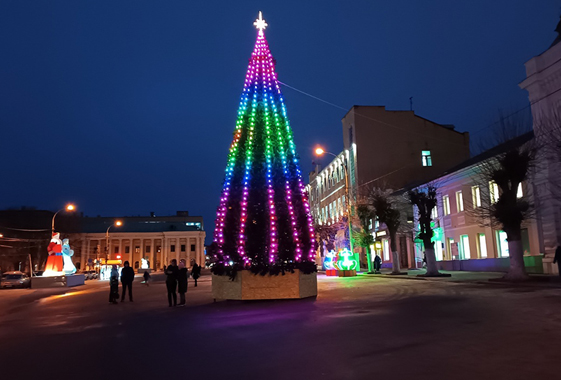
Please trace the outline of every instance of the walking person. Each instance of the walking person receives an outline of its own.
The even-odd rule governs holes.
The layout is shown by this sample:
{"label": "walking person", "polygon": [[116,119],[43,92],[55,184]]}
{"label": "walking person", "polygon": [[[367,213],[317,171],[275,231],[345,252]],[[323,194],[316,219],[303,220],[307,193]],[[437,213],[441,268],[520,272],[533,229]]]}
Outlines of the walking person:
{"label": "walking person", "polygon": [[375,259],[374,260],[374,264],[375,274],[380,274],[381,264],[382,262],[380,256],[376,253]]}
{"label": "walking person", "polygon": [[109,303],[116,304],[117,304],[118,294],[119,273],[116,265],[113,265],[111,270],[110,277],[110,286]]}
{"label": "walking person", "polygon": [[125,294],[128,287],[129,301],[133,303],[132,290],[132,283],[134,280],[135,272],[134,274],[134,269],[130,266],[129,261],[124,261],[124,267],[121,273],[122,293],[121,302],[124,302],[125,298]]}
{"label": "walking person", "polygon": [[201,267],[197,264],[195,260],[193,260],[193,264],[191,272],[192,272],[192,276],[194,280],[194,286],[197,287],[197,280],[200,276],[201,271]]}
{"label": "walking person", "polygon": [[186,302],[185,297],[188,287],[188,270],[186,267],[186,262],[183,258],[179,263],[179,267],[177,277],[178,288],[178,292],[180,296],[180,301],[179,305],[184,306]]}
{"label": "walking person", "polygon": [[177,279],[178,269],[177,262],[174,258],[170,263],[170,265],[166,268],[165,272],[166,276],[166,284],[168,297],[169,307],[172,307],[172,298],[173,300],[173,306],[177,306],[177,296],[176,292],[177,288]]}
{"label": "walking person", "polygon": [[558,246],[555,252],[555,254],[553,262],[554,264],[557,263],[558,267],[559,276],[561,276],[561,246]]}
{"label": "walking person", "polygon": [[148,271],[145,270],[143,276],[145,285],[148,286],[149,286],[149,281],[151,276],[150,275],[148,272]]}

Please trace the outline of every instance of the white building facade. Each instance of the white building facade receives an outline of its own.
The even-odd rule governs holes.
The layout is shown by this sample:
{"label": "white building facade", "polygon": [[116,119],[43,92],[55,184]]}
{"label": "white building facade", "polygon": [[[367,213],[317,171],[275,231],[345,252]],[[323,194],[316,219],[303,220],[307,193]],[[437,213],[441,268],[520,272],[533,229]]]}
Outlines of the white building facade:
{"label": "white building facade", "polygon": [[[559,35],[550,47],[543,53],[531,59],[525,64],[527,78],[518,85],[528,92],[532,111],[534,132],[539,145],[546,147],[558,144],[560,135],[561,117],[561,20],[556,29]],[[545,273],[554,274],[558,273],[557,265],[553,264],[554,251],[561,243],[561,154],[549,151],[549,154],[543,155],[539,169],[535,177],[536,199],[538,212],[537,216],[540,236],[540,249],[544,254],[543,263]],[[555,151],[559,151],[559,146],[554,146]]]}

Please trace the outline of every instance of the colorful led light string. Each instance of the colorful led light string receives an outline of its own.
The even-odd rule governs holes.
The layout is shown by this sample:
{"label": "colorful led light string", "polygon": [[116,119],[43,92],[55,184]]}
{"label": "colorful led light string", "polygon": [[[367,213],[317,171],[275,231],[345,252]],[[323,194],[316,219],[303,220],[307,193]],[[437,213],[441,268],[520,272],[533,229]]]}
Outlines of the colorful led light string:
{"label": "colorful led light string", "polygon": [[[290,216],[290,225],[292,229],[292,238],[295,243],[295,261],[314,260],[315,249],[313,237],[314,233],[309,204],[302,179],[286,109],[274,67],[274,62],[262,29],[258,25],[259,31],[246,76],[238,113],[234,138],[230,147],[223,190],[217,214],[214,238],[220,248],[224,243],[224,230],[230,192],[240,148],[239,144],[244,132],[244,120],[249,119],[249,127],[244,145],[245,151],[243,184],[239,230],[237,241],[237,251],[244,265],[250,264],[250,260],[245,254],[245,232],[248,216],[247,208],[250,185],[256,123],[256,114],[259,102],[264,106],[264,125],[266,137],[265,151],[267,171],[266,183],[268,200],[270,237],[268,250],[269,262],[273,263],[277,258],[278,245],[277,222],[274,198],[275,194],[272,177],[273,140],[277,142],[281,158],[284,177],[286,202]],[[302,252],[303,244],[299,231],[298,220],[295,214],[293,196],[300,196],[308,224],[309,251],[304,257]],[[295,173],[291,173],[288,165],[285,145],[289,146],[289,152],[295,168]],[[296,180],[296,186],[299,194],[293,194],[291,187],[291,180]],[[230,261],[229,255],[225,255],[223,260]],[[274,127],[271,122],[270,113],[274,118]],[[251,95],[251,108],[247,107]],[[279,114],[277,102],[282,110]],[[283,120],[286,130],[282,131]]]}

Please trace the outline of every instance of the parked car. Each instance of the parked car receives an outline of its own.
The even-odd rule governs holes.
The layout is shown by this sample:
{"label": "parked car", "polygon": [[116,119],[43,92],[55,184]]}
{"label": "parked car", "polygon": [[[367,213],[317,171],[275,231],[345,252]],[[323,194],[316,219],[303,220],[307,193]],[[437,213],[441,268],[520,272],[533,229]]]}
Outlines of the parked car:
{"label": "parked car", "polygon": [[19,271],[13,271],[9,272],[5,272],[2,277],[0,284],[1,288],[14,288],[19,287],[21,288],[30,287],[31,283],[29,276]]}
{"label": "parked car", "polygon": [[85,280],[90,280],[99,278],[96,272],[92,270],[88,270],[90,271],[83,271],[82,273],[84,276]]}

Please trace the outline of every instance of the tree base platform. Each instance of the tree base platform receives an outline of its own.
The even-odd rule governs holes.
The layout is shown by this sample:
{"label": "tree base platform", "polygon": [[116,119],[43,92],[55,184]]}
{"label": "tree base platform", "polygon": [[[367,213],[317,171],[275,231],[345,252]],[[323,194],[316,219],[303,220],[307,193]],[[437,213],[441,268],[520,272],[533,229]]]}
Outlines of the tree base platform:
{"label": "tree base platform", "polygon": [[49,288],[70,287],[77,286],[85,284],[85,276],[82,274],[76,274],[72,275],[62,275],[58,276],[44,277],[40,276],[31,278],[31,289]]}
{"label": "tree base platform", "polygon": [[338,276],[341,277],[352,277],[357,276],[356,271],[357,270],[339,270],[338,272]]}
{"label": "tree base platform", "polygon": [[325,271],[326,276],[338,276],[338,270],[334,269],[329,269]]}
{"label": "tree base platform", "polygon": [[285,299],[298,299],[317,296],[317,273],[304,274],[297,270],[292,273],[288,273],[276,275],[256,275],[246,270],[238,271],[236,278],[232,280],[227,276],[212,275],[212,292],[214,300],[262,300]]}

